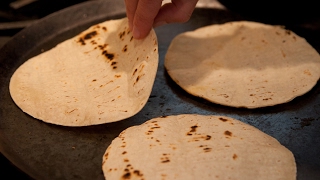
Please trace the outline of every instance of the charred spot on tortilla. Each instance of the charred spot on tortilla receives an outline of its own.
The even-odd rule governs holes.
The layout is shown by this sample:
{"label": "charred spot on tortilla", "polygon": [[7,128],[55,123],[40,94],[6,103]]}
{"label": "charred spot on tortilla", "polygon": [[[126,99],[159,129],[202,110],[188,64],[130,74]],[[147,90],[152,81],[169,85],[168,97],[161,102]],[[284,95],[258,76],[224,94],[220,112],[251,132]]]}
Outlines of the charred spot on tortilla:
{"label": "charred spot on tortilla", "polygon": [[272,98],[263,98],[263,101],[272,100]]}
{"label": "charred spot on tortilla", "polygon": [[131,174],[132,173],[128,172],[126,173],[121,177],[124,179],[130,179],[131,178]]}
{"label": "charred spot on tortilla", "polygon": [[228,119],[220,117],[219,120],[223,121],[224,122],[228,121]]}
{"label": "charred spot on tortilla", "polygon": [[223,133],[227,136],[232,136],[232,132],[231,132],[227,130],[228,131],[226,131]]}
{"label": "charred spot on tortilla", "polygon": [[233,157],[234,161],[235,160],[238,158],[237,154],[234,154]]}
{"label": "charred spot on tortilla", "polygon": [[125,45],[122,50],[123,52],[127,52],[127,45]]}
{"label": "charred spot on tortilla", "polygon": [[97,35],[98,35],[97,31],[94,31],[90,32],[79,38],[78,42],[82,45],[86,45],[85,41],[90,39],[96,36]]}
{"label": "charred spot on tortilla", "polygon": [[171,162],[169,161],[171,160],[167,159],[160,162],[165,163]]}
{"label": "charred spot on tortilla", "polygon": [[102,44],[104,45],[100,45],[96,46],[101,50],[104,50],[107,46],[107,44]]}
{"label": "charred spot on tortilla", "polygon": [[210,140],[211,138],[211,136],[210,135],[206,135],[205,141],[206,140]]}
{"label": "charred spot on tortilla", "polygon": [[137,71],[137,68],[136,68],[133,73],[134,76]]}
{"label": "charred spot on tortilla", "polygon": [[90,41],[92,45],[94,45],[98,43],[94,40],[93,40],[91,41]]}
{"label": "charred spot on tortilla", "polygon": [[82,38],[81,38],[77,41],[82,45],[86,45],[85,40]]}
{"label": "charred spot on tortilla", "polygon": [[161,158],[160,159],[162,163],[166,163],[170,162],[169,155],[170,154],[164,153],[163,153]]}
{"label": "charred spot on tortilla", "polygon": [[133,86],[139,81],[140,77],[141,76],[137,76],[135,82],[134,81]]}
{"label": "charred spot on tortilla", "polygon": [[190,133],[191,132],[196,132],[196,129],[199,127],[196,125],[192,126],[191,127]]}
{"label": "charred spot on tortilla", "polygon": [[119,38],[122,40],[124,40],[124,35],[125,37],[126,33],[127,32],[123,31],[119,33]]}
{"label": "charred spot on tortilla", "polygon": [[135,170],[132,172],[138,176],[143,176],[143,175],[139,170]]}
{"label": "charred spot on tortilla", "polygon": [[148,135],[151,135],[154,131],[153,130],[149,130],[145,133]]}
{"label": "charred spot on tortilla", "polygon": [[107,56],[107,59],[112,60],[114,59],[114,54],[110,53],[109,53],[105,50],[103,51],[102,52],[102,56],[103,54],[106,58]]}
{"label": "charred spot on tortilla", "polygon": [[291,31],[289,30],[285,30],[285,32],[287,35],[291,35]]}
{"label": "charred spot on tortilla", "polygon": [[85,40],[86,40],[90,39],[94,37],[98,34],[97,31],[94,31],[90,32],[84,35],[83,38]]}
{"label": "charred spot on tortilla", "polygon": [[190,127],[192,129],[188,132],[187,133],[188,136],[193,135],[193,132],[196,132],[196,129],[199,127],[196,125],[194,125]]}
{"label": "charred spot on tortilla", "polygon": [[153,127],[150,128],[153,129],[162,128],[159,126],[155,126]]}

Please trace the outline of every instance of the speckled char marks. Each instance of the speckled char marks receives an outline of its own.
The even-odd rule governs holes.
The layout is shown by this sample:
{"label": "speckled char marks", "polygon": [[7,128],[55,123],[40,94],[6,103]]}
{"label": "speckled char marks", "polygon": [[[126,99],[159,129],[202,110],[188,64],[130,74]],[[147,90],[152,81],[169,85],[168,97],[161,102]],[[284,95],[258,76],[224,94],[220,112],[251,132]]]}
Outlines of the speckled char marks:
{"label": "speckled char marks", "polygon": [[295,179],[296,175],[296,169],[295,160],[293,154],[276,140],[270,136],[251,126],[242,122],[231,118],[220,116],[211,116],[187,114],[172,116],[165,116],[152,119],[140,125],[131,127],[121,132],[118,137],[114,139],[102,158],[102,168],[104,173],[105,179],[133,179],[146,180],[150,179],[161,180],[182,179],[180,180],[205,179],[268,179],[272,180],[277,179]]}
{"label": "speckled char marks", "polygon": [[217,104],[234,107],[257,108],[276,105],[288,102],[310,91],[316,84],[320,76],[320,57],[317,51],[303,38],[291,31],[282,27],[247,21],[238,21],[211,25],[180,34],[173,39],[168,49],[165,59],[165,66],[171,78],[182,88],[190,94],[200,97]]}
{"label": "speckled char marks", "polygon": [[85,126],[118,121],[132,116],[139,112],[146,103],[152,89],[158,65],[158,49],[157,38],[153,29],[144,40],[139,40],[133,39],[132,34],[129,29],[127,19],[110,20],[91,26],[86,30],[70,39],[66,40],[50,50],[30,59],[20,66],[11,78],[10,85],[10,90],[11,96],[17,105],[25,112],[36,118],[49,123],[67,126]]}

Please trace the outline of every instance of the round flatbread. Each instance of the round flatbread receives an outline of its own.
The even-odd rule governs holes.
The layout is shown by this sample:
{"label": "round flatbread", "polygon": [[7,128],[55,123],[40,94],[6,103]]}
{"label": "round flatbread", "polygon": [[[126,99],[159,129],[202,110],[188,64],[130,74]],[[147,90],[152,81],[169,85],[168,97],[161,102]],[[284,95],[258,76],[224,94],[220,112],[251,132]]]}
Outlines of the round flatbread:
{"label": "round flatbread", "polygon": [[215,103],[235,107],[255,108],[275,105],[291,101],[296,97],[304,94],[313,88],[316,84],[320,76],[320,57],[318,52],[303,38],[294,33],[279,26],[273,26],[255,22],[239,21],[216,25],[212,25],[178,35],[172,41],[168,49],[165,59],[165,68],[172,79],[182,88],[190,94],[203,98]]}
{"label": "round flatbread", "polygon": [[158,65],[158,49],[157,38],[153,29],[144,40],[139,40],[133,39],[132,34],[129,29],[127,19],[110,20],[93,26],[78,35],[59,44],[50,50],[30,59],[20,66],[11,77],[10,86],[10,94],[14,101],[23,111],[36,118],[49,123],[68,126],[84,126],[112,122],[124,119],[134,115],[142,109],[146,103],[150,95],[155,78]]}
{"label": "round flatbread", "polygon": [[187,114],[162,117],[152,119],[140,125],[131,127],[125,130],[116,138],[112,142],[106,151],[102,158],[102,168],[105,179],[128,179],[161,180],[165,179],[170,180],[174,179],[189,180],[199,179],[203,180],[216,179],[229,179],[246,180],[250,179],[269,180],[294,180],[296,177],[296,166],[294,157],[290,150],[283,146],[275,139],[252,126],[231,118],[222,116],[211,116]]}

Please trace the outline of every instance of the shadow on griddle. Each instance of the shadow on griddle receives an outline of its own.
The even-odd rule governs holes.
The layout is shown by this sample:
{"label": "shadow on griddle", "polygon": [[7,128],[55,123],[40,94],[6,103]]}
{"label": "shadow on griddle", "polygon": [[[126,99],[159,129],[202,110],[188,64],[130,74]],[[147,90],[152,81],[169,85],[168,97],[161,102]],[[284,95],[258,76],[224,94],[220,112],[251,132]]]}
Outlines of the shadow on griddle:
{"label": "shadow on griddle", "polygon": [[309,107],[316,105],[317,101],[319,101],[320,87],[320,80],[310,91],[303,95],[295,98],[291,101],[286,103],[270,106],[252,109],[244,108],[240,107],[240,108],[226,106],[214,103],[200,97],[195,96],[190,94],[183,89],[175,82],[172,79],[166,71],[164,72],[165,76],[166,82],[173,92],[175,94],[185,101],[193,104],[198,107],[211,111],[215,111],[224,114],[235,113],[241,115],[257,114],[276,113],[283,113],[287,111],[296,111],[302,108]]}

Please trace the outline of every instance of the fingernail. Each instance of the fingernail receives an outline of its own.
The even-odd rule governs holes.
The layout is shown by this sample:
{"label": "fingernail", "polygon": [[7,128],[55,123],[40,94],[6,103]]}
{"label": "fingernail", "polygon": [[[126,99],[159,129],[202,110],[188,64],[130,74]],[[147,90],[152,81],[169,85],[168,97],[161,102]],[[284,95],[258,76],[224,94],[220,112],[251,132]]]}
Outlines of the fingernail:
{"label": "fingernail", "polygon": [[133,32],[133,36],[135,39],[139,39],[140,37],[140,32],[136,26],[133,26],[133,30],[132,34]]}
{"label": "fingernail", "polygon": [[160,21],[155,23],[154,23],[153,27],[155,28],[166,24],[168,23],[165,21]]}

